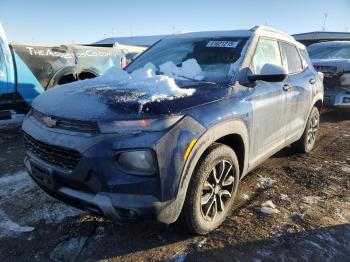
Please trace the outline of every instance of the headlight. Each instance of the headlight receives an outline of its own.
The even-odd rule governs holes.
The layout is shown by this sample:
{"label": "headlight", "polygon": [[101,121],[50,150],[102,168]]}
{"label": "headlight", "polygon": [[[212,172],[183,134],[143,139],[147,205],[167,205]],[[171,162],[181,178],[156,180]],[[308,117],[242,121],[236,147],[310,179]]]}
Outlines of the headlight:
{"label": "headlight", "polygon": [[126,151],[118,153],[116,160],[119,168],[123,171],[127,173],[138,175],[154,175],[157,171],[157,164],[155,156],[153,152],[149,150],[138,150],[134,151]]}
{"label": "headlight", "polygon": [[343,103],[350,103],[350,97],[344,97],[343,99]]}
{"label": "headlight", "polygon": [[348,73],[344,73],[344,74],[340,76],[340,82],[341,86],[350,86],[350,72]]}
{"label": "headlight", "polygon": [[107,122],[100,122],[98,123],[101,133],[132,133],[144,131],[159,131],[164,130],[169,128],[179,121],[183,116],[174,116],[169,118],[157,119],[152,119],[130,120],[117,121]]}

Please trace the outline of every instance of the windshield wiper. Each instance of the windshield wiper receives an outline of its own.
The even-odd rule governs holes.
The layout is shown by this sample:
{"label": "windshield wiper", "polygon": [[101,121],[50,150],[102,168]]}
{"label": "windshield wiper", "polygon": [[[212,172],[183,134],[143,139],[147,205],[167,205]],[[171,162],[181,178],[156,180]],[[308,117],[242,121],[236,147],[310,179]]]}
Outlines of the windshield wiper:
{"label": "windshield wiper", "polygon": [[[208,84],[217,85],[217,83],[205,80],[201,80],[193,78],[188,77],[181,75],[175,75],[176,77],[180,77],[190,81],[203,83]],[[164,75],[164,73],[160,71],[156,71],[155,74],[158,75]]]}

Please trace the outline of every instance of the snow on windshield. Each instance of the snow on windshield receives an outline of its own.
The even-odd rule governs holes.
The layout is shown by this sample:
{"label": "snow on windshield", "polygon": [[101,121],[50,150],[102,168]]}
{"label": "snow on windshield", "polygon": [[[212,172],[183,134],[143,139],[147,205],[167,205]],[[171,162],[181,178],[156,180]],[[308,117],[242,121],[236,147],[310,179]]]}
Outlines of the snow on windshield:
{"label": "snow on windshield", "polygon": [[159,70],[161,73],[170,77],[177,78],[188,78],[197,80],[201,80],[204,78],[202,70],[200,66],[196,60],[194,59],[189,59],[183,62],[181,67],[175,66],[174,62],[170,61],[166,62],[159,66]]}
{"label": "snow on windshield", "polygon": [[117,82],[123,85],[123,89],[130,89],[137,92],[143,92],[147,95],[145,99],[139,98],[140,103],[145,103],[154,101],[167,100],[193,95],[196,89],[181,88],[176,84],[175,79],[184,78],[184,79],[188,78],[197,80],[201,80],[203,77],[202,72],[200,67],[195,59],[190,59],[183,62],[181,67],[177,67],[173,62],[167,62],[161,65],[159,69],[160,75],[157,75],[158,70],[152,63],[148,63],[142,68],[136,70],[131,73],[124,71],[117,67],[113,67],[106,72],[101,78],[110,81]]}

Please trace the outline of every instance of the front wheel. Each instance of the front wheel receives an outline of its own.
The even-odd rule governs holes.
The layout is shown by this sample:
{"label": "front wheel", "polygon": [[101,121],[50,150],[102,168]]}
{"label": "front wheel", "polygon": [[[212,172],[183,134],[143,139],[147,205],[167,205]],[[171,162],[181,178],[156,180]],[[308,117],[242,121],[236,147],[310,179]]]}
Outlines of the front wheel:
{"label": "front wheel", "polygon": [[183,214],[186,225],[190,231],[196,234],[206,234],[220,226],[231,211],[233,202],[238,188],[239,178],[239,167],[237,158],[235,152],[228,146],[221,144],[214,144],[209,150],[208,154],[198,163],[197,171],[193,175],[188,190],[186,200],[184,205]]}
{"label": "front wheel", "polygon": [[313,107],[310,113],[304,132],[302,136],[298,141],[293,144],[292,145],[293,148],[302,153],[309,153],[314,148],[318,132],[320,120],[320,113],[317,107]]}

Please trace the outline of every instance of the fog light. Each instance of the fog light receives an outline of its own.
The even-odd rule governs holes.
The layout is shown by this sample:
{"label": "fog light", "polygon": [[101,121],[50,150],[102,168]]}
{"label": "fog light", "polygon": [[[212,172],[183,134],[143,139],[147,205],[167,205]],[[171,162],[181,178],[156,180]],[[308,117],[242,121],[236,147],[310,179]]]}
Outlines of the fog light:
{"label": "fog light", "polygon": [[152,151],[148,150],[139,150],[137,151],[126,151],[122,152],[117,155],[117,163],[121,170],[127,173],[138,175],[153,175],[155,174],[157,170],[157,166],[154,153]]}
{"label": "fog light", "polygon": [[343,99],[343,103],[350,103],[350,97],[344,97]]}

